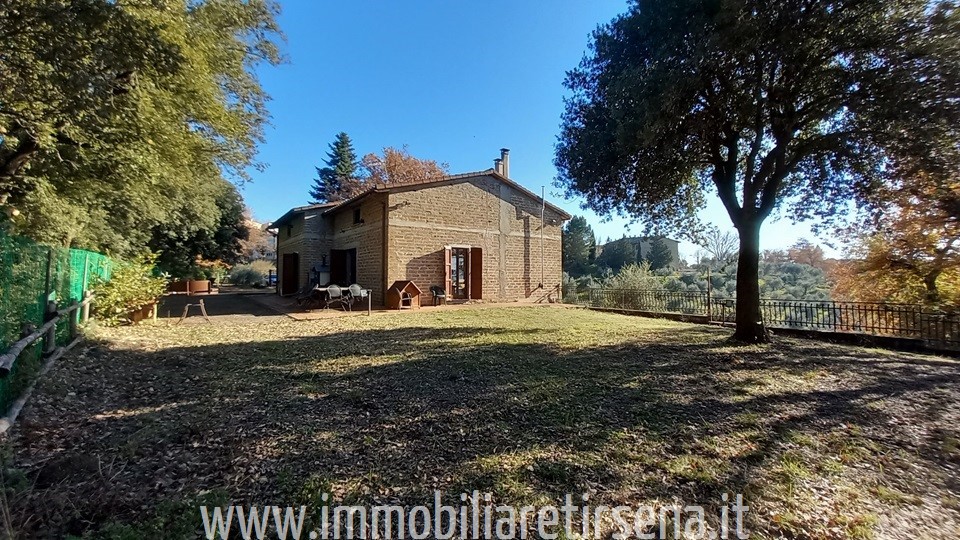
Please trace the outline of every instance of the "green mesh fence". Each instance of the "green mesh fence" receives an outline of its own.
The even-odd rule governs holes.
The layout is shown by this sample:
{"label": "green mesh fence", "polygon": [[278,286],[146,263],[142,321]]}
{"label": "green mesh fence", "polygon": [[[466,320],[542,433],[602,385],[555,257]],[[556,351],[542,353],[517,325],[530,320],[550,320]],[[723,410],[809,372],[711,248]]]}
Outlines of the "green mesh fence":
{"label": "green mesh fence", "polygon": [[[19,339],[26,322],[39,327],[44,321],[44,308],[47,300],[55,300],[62,308],[74,300],[80,301],[96,276],[109,280],[112,264],[108,257],[94,252],[46,246],[21,237],[9,236],[0,229],[0,352],[4,352]],[[0,412],[5,411],[35,377],[41,365],[41,340],[21,354],[7,378],[0,379]],[[64,345],[68,338],[69,324],[64,320],[58,323],[57,334],[58,345]]]}

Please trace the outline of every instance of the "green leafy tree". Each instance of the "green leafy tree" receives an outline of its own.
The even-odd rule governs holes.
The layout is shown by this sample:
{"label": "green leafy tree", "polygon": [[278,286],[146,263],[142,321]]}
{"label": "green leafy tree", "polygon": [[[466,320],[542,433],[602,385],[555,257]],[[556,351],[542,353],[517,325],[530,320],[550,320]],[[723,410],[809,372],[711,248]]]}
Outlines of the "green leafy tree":
{"label": "green leafy tree", "polygon": [[149,244],[150,249],[158,253],[157,264],[159,268],[177,278],[189,278],[204,273],[199,264],[205,261],[217,261],[229,265],[239,262],[244,257],[243,242],[250,236],[244,212],[243,201],[235,186],[223,181],[219,191],[214,198],[218,216],[212,227],[199,227],[188,222],[172,221],[159,225],[154,229],[153,236]]}
{"label": "green leafy tree", "polygon": [[696,212],[705,205],[705,192],[716,190],[739,236],[735,339],[745,342],[767,341],[759,304],[759,241],[762,222],[785,201],[791,201],[798,218],[827,217],[841,213],[850,199],[868,191],[882,177],[885,160],[902,153],[927,161],[935,144],[956,148],[960,123],[960,46],[956,37],[959,15],[955,2],[920,0],[866,2],[859,0],[633,0],[627,12],[594,32],[590,53],[565,81],[573,96],[567,101],[556,157],[560,181],[570,192],[583,195],[597,212],[625,211],[661,228],[699,233]]}
{"label": "green leafy tree", "polygon": [[594,232],[584,216],[574,216],[564,227],[562,237],[562,254],[563,270],[574,278],[593,273],[596,256],[596,241]]}
{"label": "green leafy tree", "polygon": [[45,242],[88,248],[120,255],[136,255],[151,241],[155,227],[170,222],[189,223],[199,228],[214,230],[220,213],[209,192],[226,180],[247,180],[250,168],[258,167],[255,157],[267,117],[267,97],[257,78],[258,66],[280,62],[277,5],[267,0],[217,0],[137,2],[42,0],[10,0],[0,4],[0,167],[0,198],[20,213],[12,221],[13,231]]}
{"label": "green leafy tree", "polygon": [[317,167],[317,177],[314,181],[309,194],[313,203],[334,202],[348,198],[353,195],[358,183],[357,177],[358,163],[357,156],[347,132],[339,132],[330,147],[324,167]]}
{"label": "green leafy tree", "polygon": [[662,237],[656,237],[651,240],[650,251],[644,257],[652,270],[657,270],[670,267],[673,263],[673,256],[669,247]]}
{"label": "green leafy tree", "polygon": [[626,239],[620,239],[603,245],[597,258],[597,264],[601,267],[606,268],[615,273],[620,271],[625,266],[636,262],[637,252],[633,244]]}

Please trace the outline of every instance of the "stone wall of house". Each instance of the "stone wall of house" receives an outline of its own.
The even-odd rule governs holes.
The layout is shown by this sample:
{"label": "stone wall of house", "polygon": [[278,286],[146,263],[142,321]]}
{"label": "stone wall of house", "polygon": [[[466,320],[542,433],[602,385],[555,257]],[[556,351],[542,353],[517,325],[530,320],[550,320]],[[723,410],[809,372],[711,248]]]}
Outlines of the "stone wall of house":
{"label": "stone wall of house", "polygon": [[306,211],[292,219],[289,226],[280,227],[277,233],[277,270],[279,276],[283,276],[283,254],[288,253],[299,253],[299,271],[297,289],[304,287],[309,283],[311,268],[322,261],[322,257],[328,256],[332,242],[332,233],[326,220],[322,215],[323,208]]}
{"label": "stone wall of house", "polygon": [[510,206],[514,208],[512,228],[506,251],[507,297],[545,299],[547,294],[553,293],[553,298],[559,300],[561,296],[562,268],[562,244],[561,239],[563,220],[561,216],[548,208],[543,211],[543,222],[541,222],[541,205],[535,200],[517,190],[504,185],[509,191]]}
{"label": "stone wall of house", "polygon": [[[361,199],[358,203],[338,210],[332,217],[327,217],[333,240],[330,246],[333,249],[357,249],[357,282],[363,287],[371,290],[373,305],[382,305],[384,300],[384,292],[389,284],[385,283],[383,271],[383,251],[384,215],[387,198],[385,194],[374,194]],[[359,205],[361,223],[354,223],[356,205]]]}
{"label": "stone wall of house", "polygon": [[558,290],[561,280],[561,216],[547,208],[545,215],[546,227],[543,231],[543,264],[541,264],[540,219],[541,205],[528,195],[490,176],[480,176],[436,185],[395,192],[389,194],[389,225],[387,233],[388,253],[387,283],[402,279],[414,280],[427,294],[429,286],[445,284],[445,245],[479,247],[482,251],[483,286],[482,298],[489,301],[542,300],[550,292]]}

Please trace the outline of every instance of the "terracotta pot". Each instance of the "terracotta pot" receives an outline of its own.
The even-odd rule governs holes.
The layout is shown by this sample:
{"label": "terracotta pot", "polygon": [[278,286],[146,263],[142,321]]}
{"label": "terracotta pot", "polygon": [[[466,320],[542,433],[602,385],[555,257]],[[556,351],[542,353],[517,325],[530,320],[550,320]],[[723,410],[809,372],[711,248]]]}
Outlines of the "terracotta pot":
{"label": "terracotta pot", "polygon": [[211,280],[188,280],[187,284],[188,288],[187,292],[190,294],[205,293],[209,293],[211,289]]}
{"label": "terracotta pot", "polygon": [[134,325],[144,320],[152,318],[157,305],[156,303],[151,303],[139,309],[131,311],[128,317]]}

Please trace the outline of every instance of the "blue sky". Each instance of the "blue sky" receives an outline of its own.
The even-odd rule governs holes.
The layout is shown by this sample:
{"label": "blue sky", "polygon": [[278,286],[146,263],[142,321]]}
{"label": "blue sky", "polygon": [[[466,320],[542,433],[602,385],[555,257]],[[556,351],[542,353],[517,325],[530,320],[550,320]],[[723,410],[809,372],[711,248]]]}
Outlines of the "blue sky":
{"label": "blue sky", "polygon": [[[546,185],[548,199],[574,214],[586,215],[601,239],[643,232],[623,218],[609,219],[581,209],[582,200],[564,200],[559,190],[551,186],[556,173],[552,160],[565,92],[562,84],[565,72],[577,65],[586,50],[591,30],[626,9],[623,0],[480,1],[420,0],[413,2],[382,1],[284,0],[280,23],[287,37],[285,52],[290,63],[261,70],[261,81],[273,99],[269,106],[273,118],[258,158],[269,166],[241,191],[259,221],[273,221],[291,207],[306,204],[308,188],[336,132],[347,131],[359,155],[378,151],[383,147],[408,145],[413,155],[448,163],[452,173],[489,169],[503,146],[511,149],[511,177],[537,193]],[[784,220],[764,225],[762,248],[784,248],[800,237],[814,238],[807,227]],[[703,217],[723,228],[731,228],[719,201],[713,200]],[[684,242],[680,254],[690,257],[697,248]]]}

